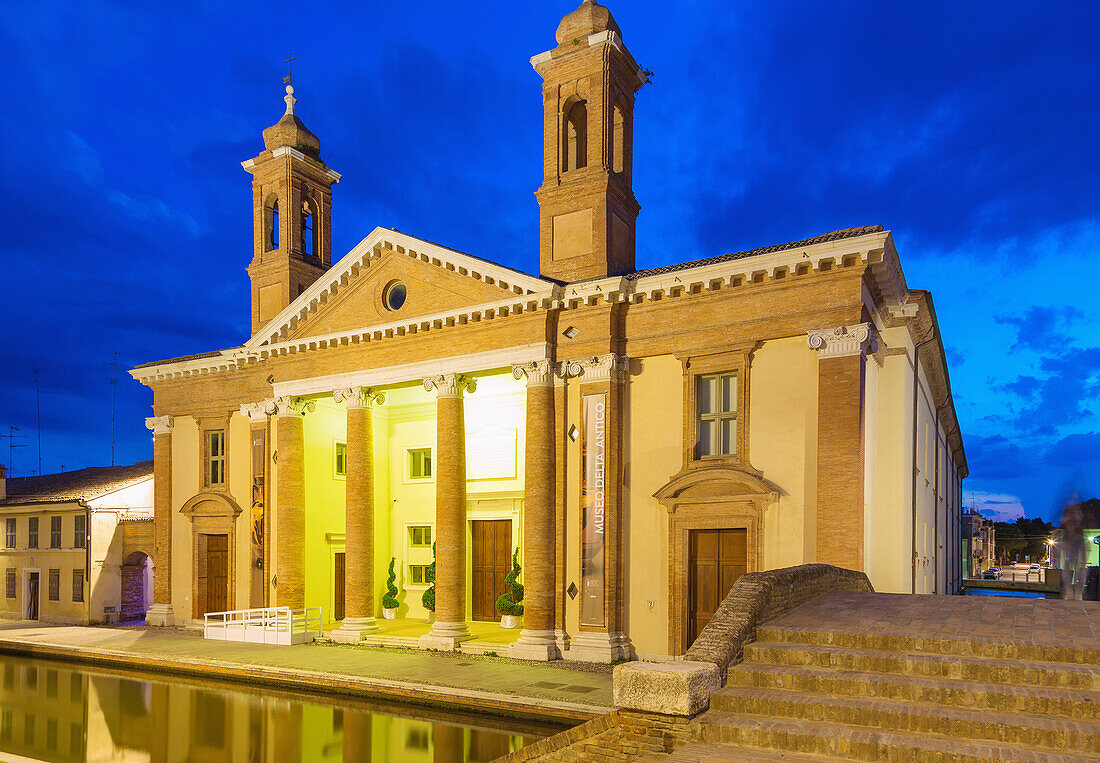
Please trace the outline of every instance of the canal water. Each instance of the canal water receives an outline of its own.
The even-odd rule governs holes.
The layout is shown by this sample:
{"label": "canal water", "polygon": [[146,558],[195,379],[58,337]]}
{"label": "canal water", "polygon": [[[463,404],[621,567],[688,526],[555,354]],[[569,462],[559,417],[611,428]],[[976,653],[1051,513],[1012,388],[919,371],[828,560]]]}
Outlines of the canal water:
{"label": "canal water", "polygon": [[0,655],[0,761],[113,761],[282,763],[352,761],[388,761],[467,763],[489,761],[564,728],[522,719],[515,719],[325,696],[322,686],[314,695],[124,671],[91,669],[73,664]]}

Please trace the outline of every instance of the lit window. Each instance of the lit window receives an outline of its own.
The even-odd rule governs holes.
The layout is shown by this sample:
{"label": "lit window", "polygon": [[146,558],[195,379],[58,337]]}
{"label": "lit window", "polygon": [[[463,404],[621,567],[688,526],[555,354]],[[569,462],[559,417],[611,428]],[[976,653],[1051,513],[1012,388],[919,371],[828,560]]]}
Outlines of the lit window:
{"label": "lit window", "polygon": [[413,526],[409,528],[410,536],[410,546],[416,548],[426,548],[431,546],[432,542],[432,528],[429,526]]}
{"label": "lit window", "polygon": [[697,382],[697,457],[701,459],[711,457],[735,456],[737,451],[737,377],[734,373],[699,376]]}
{"label": "lit window", "polygon": [[8,518],[6,521],[6,539],[5,546],[10,549],[16,547],[16,518]]}
{"label": "lit window", "polygon": [[213,430],[206,433],[206,484],[210,486],[225,485],[225,430]]}
{"label": "lit window", "polygon": [[410,583],[414,585],[427,585],[427,575],[428,565],[410,565]]}
{"label": "lit window", "polygon": [[37,549],[39,546],[39,517],[28,517],[28,548],[33,549]]}
{"label": "lit window", "polygon": [[424,479],[432,477],[432,460],[430,448],[408,449],[409,463],[409,475],[410,479]]}
{"label": "lit window", "polygon": [[87,519],[86,515],[81,514],[75,516],[74,527],[74,548],[85,548],[87,536]]}
{"label": "lit window", "polygon": [[334,469],[336,476],[346,476],[347,472],[347,443],[337,442],[334,449]]}
{"label": "lit window", "polygon": [[84,601],[84,570],[80,569],[75,569],[73,572],[73,578],[72,601],[75,603]]}
{"label": "lit window", "polygon": [[50,548],[56,549],[61,548],[62,542],[62,516],[50,516]]}
{"label": "lit window", "polygon": [[60,569],[49,569],[49,592],[48,597],[50,601],[59,601],[60,597]]}

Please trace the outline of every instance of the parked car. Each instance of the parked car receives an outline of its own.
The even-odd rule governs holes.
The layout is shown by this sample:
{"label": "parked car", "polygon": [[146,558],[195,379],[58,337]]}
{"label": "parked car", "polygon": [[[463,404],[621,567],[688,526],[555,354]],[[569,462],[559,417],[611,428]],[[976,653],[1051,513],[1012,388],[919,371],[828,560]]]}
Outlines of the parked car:
{"label": "parked car", "polygon": [[983,572],[982,578],[986,580],[999,580],[1000,576],[1000,569],[997,567],[991,567]]}
{"label": "parked car", "polygon": [[1034,563],[1029,566],[1029,572],[1034,572],[1041,573],[1042,568],[1038,563]]}

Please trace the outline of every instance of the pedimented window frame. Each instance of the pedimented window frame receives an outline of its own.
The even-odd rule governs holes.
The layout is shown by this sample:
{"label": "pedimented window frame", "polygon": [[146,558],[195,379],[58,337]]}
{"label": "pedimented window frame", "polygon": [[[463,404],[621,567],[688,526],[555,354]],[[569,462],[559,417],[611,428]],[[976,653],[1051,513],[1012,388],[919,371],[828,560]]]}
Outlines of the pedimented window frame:
{"label": "pedimented window frame", "polygon": [[[677,354],[683,368],[683,394],[684,416],[682,451],[683,469],[701,468],[716,464],[739,466],[751,470],[748,450],[750,369],[753,352],[760,346],[759,341],[732,346],[722,351],[713,353]],[[737,378],[737,419],[736,454],[729,456],[710,456],[703,458],[697,457],[696,447],[698,435],[698,386],[700,377],[734,373]]]}

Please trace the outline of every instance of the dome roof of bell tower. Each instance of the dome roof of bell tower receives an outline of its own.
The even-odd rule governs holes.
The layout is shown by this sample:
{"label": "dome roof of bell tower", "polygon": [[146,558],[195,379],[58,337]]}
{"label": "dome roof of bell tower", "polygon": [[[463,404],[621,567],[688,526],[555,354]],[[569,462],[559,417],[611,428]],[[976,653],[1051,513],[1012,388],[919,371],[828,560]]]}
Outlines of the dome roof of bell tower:
{"label": "dome roof of bell tower", "polygon": [[319,158],[320,141],[318,137],[308,130],[295,113],[294,107],[296,102],[293,86],[289,85],[285,88],[287,94],[284,99],[287,105],[285,113],[277,123],[263,130],[263,137],[266,149],[271,150],[286,146],[296,149],[314,158]]}
{"label": "dome roof of bell tower", "polygon": [[561,20],[556,32],[556,40],[559,45],[577,39],[585,38],[592,34],[607,31],[612,31],[621,36],[621,31],[608,9],[594,0],[584,0],[580,6]]}

